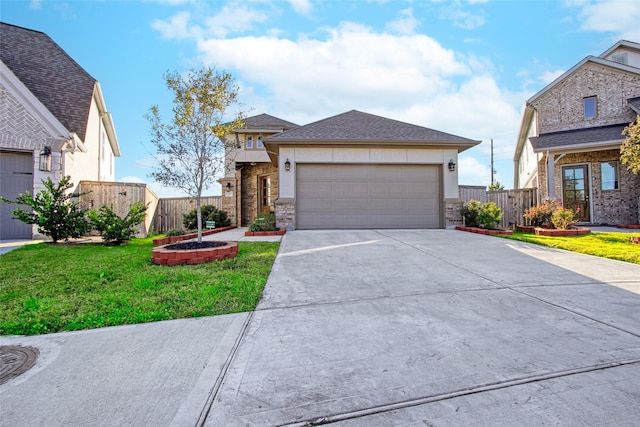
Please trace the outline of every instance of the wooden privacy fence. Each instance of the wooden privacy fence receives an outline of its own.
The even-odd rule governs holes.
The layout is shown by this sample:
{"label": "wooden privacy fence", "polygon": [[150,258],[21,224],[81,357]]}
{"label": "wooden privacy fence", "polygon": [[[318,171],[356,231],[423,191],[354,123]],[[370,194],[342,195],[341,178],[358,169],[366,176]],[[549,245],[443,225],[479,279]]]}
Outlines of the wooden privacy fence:
{"label": "wooden privacy fence", "polygon": [[108,182],[90,181],[80,181],[78,186],[77,193],[87,193],[80,196],[79,203],[83,208],[90,209],[99,209],[102,205],[110,206],[116,214],[122,217],[127,214],[131,205],[136,202],[143,202],[147,207],[146,216],[145,221],[138,226],[136,236],[141,237],[145,237],[149,234],[153,221],[158,199],[154,192],[149,189],[146,184],[134,183]]}
{"label": "wooden privacy fence", "polygon": [[[183,216],[188,213],[196,207],[195,199],[189,198],[165,198],[160,199],[155,213],[153,225],[155,232],[159,233],[163,233],[169,230],[176,229],[183,229]],[[221,209],[221,196],[201,197],[201,206],[212,205],[218,209]]]}
{"label": "wooden privacy fence", "polygon": [[477,200],[483,203],[490,202],[494,202],[502,210],[503,216],[499,227],[504,228],[512,228],[516,225],[530,225],[530,221],[525,219],[523,215],[526,209],[537,204],[537,188],[508,190],[486,191],[485,187],[475,186],[459,186],[460,199],[465,203],[471,200]]}
{"label": "wooden privacy fence", "polygon": [[[98,209],[103,205],[112,206],[115,213],[122,217],[126,214],[133,203],[140,201],[147,205],[147,214],[144,222],[138,226],[137,237],[145,237],[152,233],[163,233],[172,229],[183,229],[183,216],[195,208],[195,200],[191,198],[166,198],[160,199],[146,184],[138,183],[105,182],[91,181],[80,181],[77,189],[77,193],[88,193],[81,196],[78,201],[83,208],[90,209]],[[219,209],[221,208],[221,196],[202,197],[202,205],[212,205]]]}

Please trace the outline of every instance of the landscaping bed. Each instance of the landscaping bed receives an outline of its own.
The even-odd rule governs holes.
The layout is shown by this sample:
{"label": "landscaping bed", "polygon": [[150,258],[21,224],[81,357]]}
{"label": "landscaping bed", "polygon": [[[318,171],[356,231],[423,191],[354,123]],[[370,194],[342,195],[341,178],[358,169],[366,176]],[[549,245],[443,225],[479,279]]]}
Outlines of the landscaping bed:
{"label": "landscaping bed", "polygon": [[513,230],[493,229],[486,229],[477,227],[457,226],[455,228],[456,230],[470,232],[479,234],[490,235],[513,235]]}
{"label": "landscaping bed", "polygon": [[226,242],[208,241],[199,243],[195,242],[178,243],[160,246],[153,248],[151,261],[155,264],[171,266],[182,265],[193,265],[222,260],[235,257],[238,253],[238,242]]}
{"label": "landscaping bed", "polygon": [[278,230],[274,231],[247,231],[245,232],[245,236],[270,236],[283,235],[285,234],[287,230],[283,227]]}
{"label": "landscaping bed", "polygon": [[[154,239],[153,242],[154,245],[165,245],[191,239],[197,238],[197,233],[198,232],[175,236],[168,236],[160,238]],[[236,226],[229,226],[208,230],[202,230],[202,236],[206,236],[218,233],[232,229],[236,228]]]}
{"label": "landscaping bed", "polygon": [[573,226],[568,229],[559,229],[542,227],[528,226],[516,226],[516,231],[523,233],[529,233],[537,235],[546,236],[575,236],[588,234],[592,231],[588,228],[584,227]]}

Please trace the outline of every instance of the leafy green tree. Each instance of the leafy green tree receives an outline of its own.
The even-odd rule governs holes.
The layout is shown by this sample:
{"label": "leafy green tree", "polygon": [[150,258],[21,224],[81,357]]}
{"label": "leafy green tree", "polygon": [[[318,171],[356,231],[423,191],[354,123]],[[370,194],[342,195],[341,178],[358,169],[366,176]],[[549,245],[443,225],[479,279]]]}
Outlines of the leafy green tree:
{"label": "leafy green tree", "polygon": [[504,190],[504,185],[499,182],[500,181],[496,181],[492,183],[491,183],[488,188],[488,191],[495,191]]}
{"label": "leafy green tree", "polygon": [[184,75],[177,72],[166,72],[164,76],[167,87],[174,94],[172,119],[166,123],[162,121],[159,106],[152,106],[146,117],[151,125],[151,143],[155,146],[157,166],[151,176],[157,181],[168,186],[180,188],[196,200],[198,242],[202,241],[202,229],[201,200],[202,194],[216,179],[224,173],[226,149],[233,150],[236,144],[226,142],[225,134],[243,125],[244,112],[237,111],[231,121],[224,119],[238,103],[238,87],[229,73],[217,71],[211,68],[203,68],[198,70],[192,70]]}
{"label": "leafy green tree", "polygon": [[87,214],[92,223],[94,228],[99,231],[105,243],[116,244],[120,244],[131,239],[135,235],[137,226],[139,224],[145,220],[147,206],[142,202],[136,202],[131,205],[127,214],[123,217],[118,216],[113,210],[113,206],[102,205],[98,210],[89,211]]}
{"label": "leafy green tree", "polygon": [[[214,205],[205,205],[201,207],[201,216],[203,222],[210,221],[214,221],[216,228],[221,227],[229,226],[230,224],[226,211],[217,209]],[[195,208],[183,216],[183,225],[186,230],[193,230],[197,228],[197,213]]]}
{"label": "leafy green tree", "polygon": [[3,202],[27,206],[28,210],[17,208],[11,212],[16,218],[25,223],[38,225],[38,232],[51,237],[54,243],[63,240],[80,237],[91,229],[89,222],[85,216],[86,210],[80,209],[77,203],[71,200],[79,194],[73,194],[66,192],[74,186],[69,176],[65,176],[56,184],[50,178],[41,181],[46,188],[33,196],[28,190],[23,194],[19,194],[17,200],[11,201],[4,197],[0,198]]}
{"label": "leafy green tree", "polygon": [[620,156],[622,163],[626,165],[628,170],[635,174],[640,174],[640,115],[637,115],[635,122],[630,123],[623,131],[622,134],[627,136],[620,148],[621,156]]}

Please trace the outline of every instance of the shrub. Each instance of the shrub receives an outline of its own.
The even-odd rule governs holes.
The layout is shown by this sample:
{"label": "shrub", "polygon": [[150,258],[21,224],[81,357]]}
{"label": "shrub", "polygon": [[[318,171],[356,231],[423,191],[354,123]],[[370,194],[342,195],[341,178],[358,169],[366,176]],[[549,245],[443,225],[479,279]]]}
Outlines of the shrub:
{"label": "shrub", "polygon": [[555,199],[553,200],[546,200],[542,203],[525,210],[524,217],[531,220],[532,225],[538,227],[551,227],[552,225],[551,218],[554,211],[562,207],[561,202]]}
{"label": "shrub", "polygon": [[502,218],[502,212],[500,208],[493,202],[488,202],[481,205],[478,215],[478,221],[481,227],[485,228],[490,229],[496,228],[498,224]]}
{"label": "shrub", "polygon": [[185,232],[184,230],[174,229],[170,229],[164,234],[168,237],[173,236],[180,236],[185,234]]}
{"label": "shrub", "polygon": [[575,219],[575,215],[580,211],[579,207],[575,212],[570,209],[566,209],[561,207],[553,211],[551,218],[551,222],[555,228],[562,230],[566,229],[576,222]]}
{"label": "shrub", "polygon": [[137,225],[144,221],[146,214],[146,205],[142,202],[136,202],[130,206],[128,213],[123,217],[119,217],[113,210],[113,206],[102,205],[98,210],[89,211],[87,215],[90,219],[95,229],[101,234],[103,241],[107,243],[120,244],[132,238],[136,232]]}
{"label": "shrub", "polygon": [[276,222],[274,213],[267,213],[258,216],[254,222],[249,226],[249,231],[253,232],[260,231],[276,231]]}
{"label": "shrub", "polygon": [[[212,205],[205,205],[201,207],[202,223],[203,227],[206,221],[214,221],[216,228],[229,226],[231,222],[228,218],[226,211],[218,209]],[[183,216],[183,225],[186,230],[193,230],[197,229],[197,213],[195,208]]]}
{"label": "shrub", "polygon": [[480,224],[478,218],[480,211],[481,206],[481,202],[474,200],[470,200],[462,207],[462,213],[464,220],[464,224],[469,227],[478,227]]}
{"label": "shrub", "polygon": [[49,178],[42,180],[45,189],[32,196],[28,190],[23,194],[19,194],[16,201],[11,201],[0,196],[1,202],[29,206],[29,210],[16,209],[10,212],[18,219],[24,223],[37,225],[38,232],[51,237],[54,243],[71,238],[78,238],[90,230],[90,225],[85,216],[86,210],[79,208],[78,204],[70,199],[80,195],[67,193],[73,186],[69,176],[65,176],[56,184]]}

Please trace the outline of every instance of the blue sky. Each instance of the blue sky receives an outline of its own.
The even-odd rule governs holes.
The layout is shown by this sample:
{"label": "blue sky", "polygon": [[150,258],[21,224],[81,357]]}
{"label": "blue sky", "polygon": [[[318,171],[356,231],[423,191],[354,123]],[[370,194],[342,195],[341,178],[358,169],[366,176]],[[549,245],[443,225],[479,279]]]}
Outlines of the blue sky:
{"label": "blue sky", "polygon": [[[149,124],[143,116],[153,104],[169,113],[172,100],[162,77],[166,70],[183,71],[205,65],[231,72],[240,86],[240,100],[252,114],[266,113],[301,124],[355,109],[482,141],[481,145],[462,153],[459,160],[460,184],[483,185],[490,184],[490,139],[494,140],[496,178],[509,189],[513,184],[513,154],[524,101],[588,55],[599,55],[620,38],[640,42],[640,0],[497,1],[477,0],[459,1],[316,1],[312,0],[272,1],[66,1],[1,1],[0,21],[44,32],[100,82],[108,109],[113,117],[122,153],[116,164],[117,181],[146,182],[161,196],[180,196],[180,191],[161,187],[149,177],[153,163],[149,141]],[[206,194],[220,194],[219,184],[214,184]]]}

